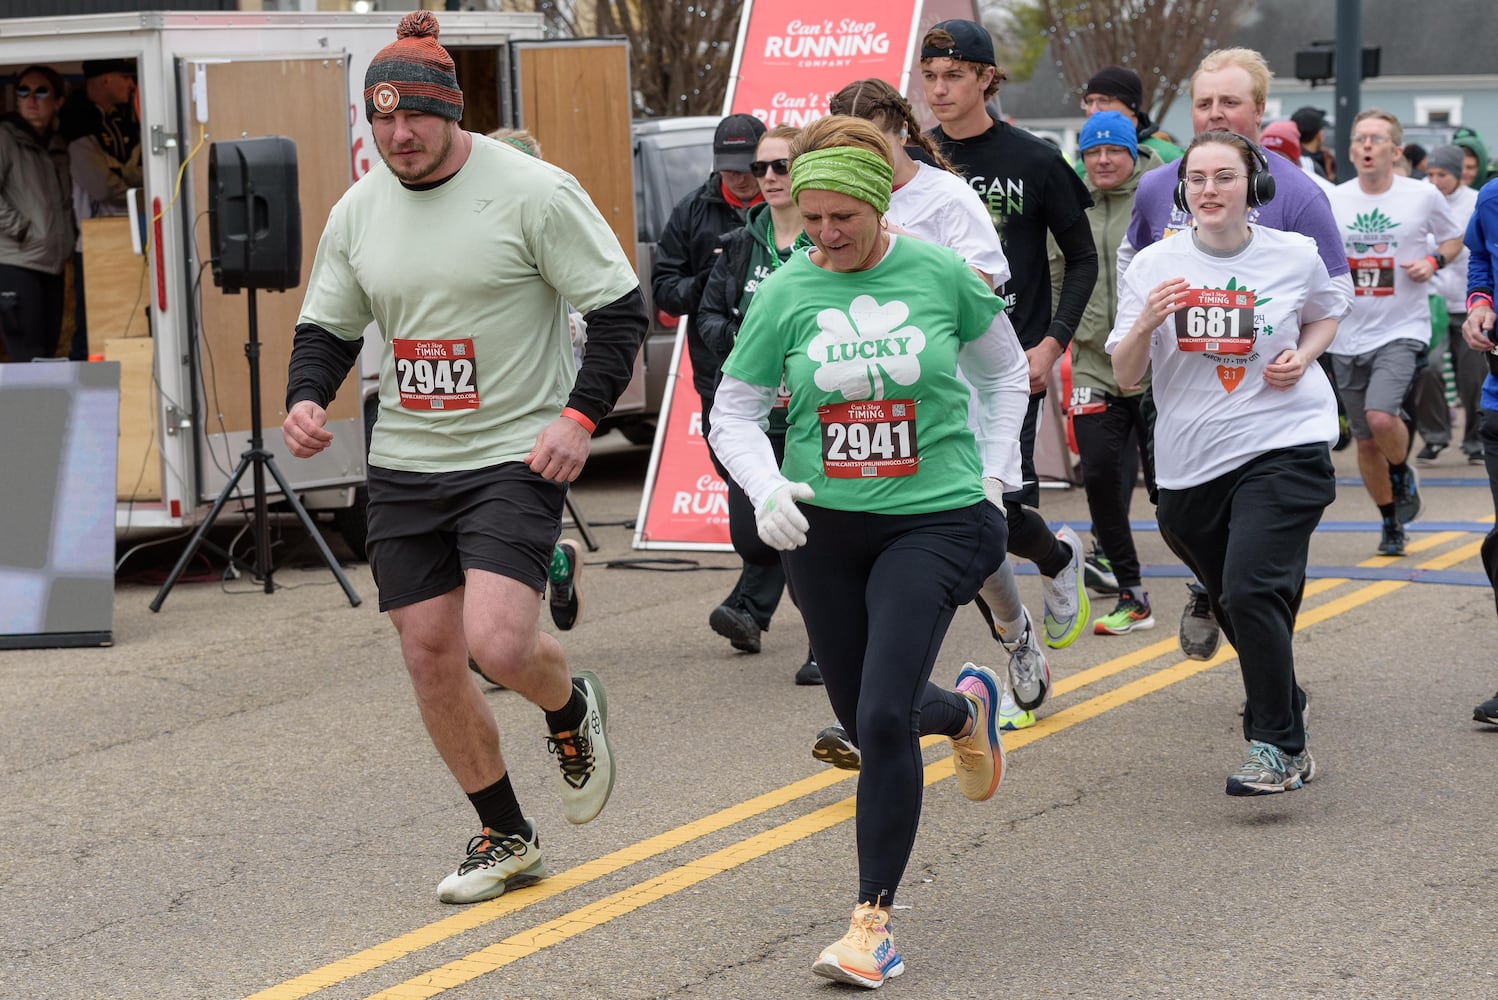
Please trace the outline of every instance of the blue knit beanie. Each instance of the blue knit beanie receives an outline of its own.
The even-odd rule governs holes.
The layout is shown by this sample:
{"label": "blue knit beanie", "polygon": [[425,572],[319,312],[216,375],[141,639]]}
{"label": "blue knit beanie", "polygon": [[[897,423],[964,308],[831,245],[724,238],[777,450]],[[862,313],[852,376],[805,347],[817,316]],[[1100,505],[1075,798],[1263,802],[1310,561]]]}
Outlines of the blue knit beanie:
{"label": "blue knit beanie", "polygon": [[1088,149],[1100,145],[1111,145],[1125,148],[1133,159],[1138,159],[1138,143],[1135,126],[1125,115],[1116,111],[1104,111],[1093,114],[1087,119],[1082,128],[1079,141],[1079,152],[1084,152]]}

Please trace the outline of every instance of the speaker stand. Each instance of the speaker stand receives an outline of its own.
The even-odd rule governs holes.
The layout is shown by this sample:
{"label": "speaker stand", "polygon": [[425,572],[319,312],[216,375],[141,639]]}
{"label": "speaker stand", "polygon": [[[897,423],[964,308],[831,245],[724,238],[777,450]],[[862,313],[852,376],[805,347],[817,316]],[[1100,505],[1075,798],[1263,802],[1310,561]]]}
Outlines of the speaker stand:
{"label": "speaker stand", "polygon": [[315,524],[278,468],[272,455],[263,445],[259,367],[260,349],[255,288],[247,288],[248,332],[245,353],[248,360],[251,413],[250,448],[243,453],[237,466],[149,607],[153,612],[157,612],[195,554],[246,471],[253,469],[255,536],[254,574],[264,580],[264,593],[270,594],[274,591],[267,507],[265,472],[269,471],[287,502],[316,545],[324,561],[337,580],[352,606],[358,607],[361,601],[351,586]]}

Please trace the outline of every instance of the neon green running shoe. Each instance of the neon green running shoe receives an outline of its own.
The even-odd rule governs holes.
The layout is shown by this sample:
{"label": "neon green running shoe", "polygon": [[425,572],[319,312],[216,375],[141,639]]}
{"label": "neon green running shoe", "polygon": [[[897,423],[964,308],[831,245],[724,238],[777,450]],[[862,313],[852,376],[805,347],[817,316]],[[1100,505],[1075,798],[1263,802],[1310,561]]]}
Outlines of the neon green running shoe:
{"label": "neon green running shoe", "polygon": [[1033,711],[1021,709],[1015,701],[1007,687],[1002,693],[997,717],[1000,731],[1014,731],[1031,727],[1036,723],[1037,719]]}
{"label": "neon green running shoe", "polygon": [[1131,590],[1120,590],[1117,606],[1113,611],[1094,622],[1094,635],[1122,635],[1137,630],[1152,629],[1156,624],[1146,595],[1142,590],[1137,597]]}

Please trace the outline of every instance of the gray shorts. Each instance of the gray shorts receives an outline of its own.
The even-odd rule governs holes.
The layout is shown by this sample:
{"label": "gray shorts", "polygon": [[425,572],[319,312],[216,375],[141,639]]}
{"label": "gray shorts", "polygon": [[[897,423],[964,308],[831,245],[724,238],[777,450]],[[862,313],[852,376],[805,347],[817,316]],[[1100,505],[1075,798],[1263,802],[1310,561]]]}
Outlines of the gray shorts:
{"label": "gray shorts", "polygon": [[1366,411],[1372,409],[1404,418],[1404,400],[1409,391],[1426,348],[1424,344],[1411,339],[1402,338],[1383,345],[1372,351],[1356,355],[1331,355],[1337,389],[1346,408],[1350,432],[1355,439],[1367,439],[1372,436],[1366,418]]}

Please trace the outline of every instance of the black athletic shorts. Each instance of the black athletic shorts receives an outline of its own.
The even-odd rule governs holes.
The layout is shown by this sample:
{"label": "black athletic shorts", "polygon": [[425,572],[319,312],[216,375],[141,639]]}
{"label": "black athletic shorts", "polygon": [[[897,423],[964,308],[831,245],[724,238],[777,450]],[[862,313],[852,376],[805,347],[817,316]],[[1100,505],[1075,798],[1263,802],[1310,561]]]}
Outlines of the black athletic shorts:
{"label": "black athletic shorts", "polygon": [[544,594],[553,548],[559,536],[567,485],[543,479],[520,461],[480,469],[438,473],[419,473],[370,467],[368,471],[368,558],[378,590],[380,611],[408,606],[452,591],[464,584],[464,571],[473,567],[512,578]]}

